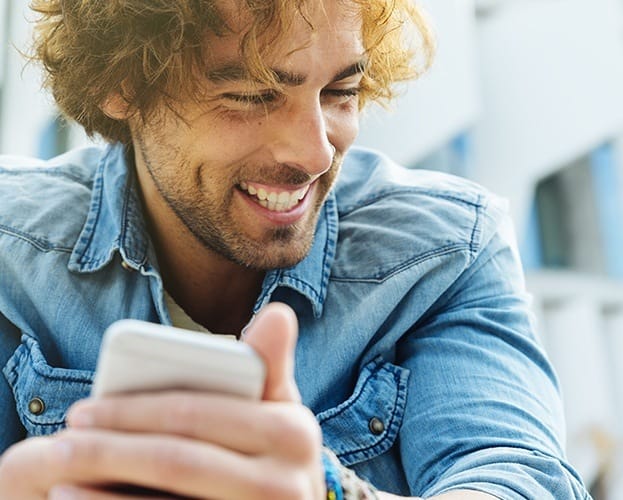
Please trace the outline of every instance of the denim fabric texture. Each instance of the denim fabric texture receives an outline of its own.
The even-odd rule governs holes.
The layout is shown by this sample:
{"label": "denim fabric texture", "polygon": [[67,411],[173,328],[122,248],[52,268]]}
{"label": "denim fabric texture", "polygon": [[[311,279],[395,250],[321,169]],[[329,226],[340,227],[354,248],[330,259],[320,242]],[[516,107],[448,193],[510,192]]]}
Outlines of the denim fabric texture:
{"label": "denim fabric texture", "polygon": [[[481,490],[505,499],[589,499],[579,477],[565,460],[563,414],[557,379],[534,330],[519,260],[506,230],[508,219],[504,203],[473,183],[439,173],[404,169],[376,152],[353,147],[345,159],[337,184],[323,206],[310,254],[295,267],[267,272],[255,311],[272,300],[291,304],[300,320],[300,336],[296,352],[296,378],[305,404],[316,414],[326,443],[343,462],[380,489],[404,495],[428,496],[459,488]],[[122,145],[75,150],[47,162],[17,157],[0,157],[0,363],[4,376],[0,378],[0,452],[24,437],[52,434],[63,427],[66,411],[74,401],[88,396],[102,334],[115,319],[130,318],[170,324],[157,262],[143,218],[135,180]]]}

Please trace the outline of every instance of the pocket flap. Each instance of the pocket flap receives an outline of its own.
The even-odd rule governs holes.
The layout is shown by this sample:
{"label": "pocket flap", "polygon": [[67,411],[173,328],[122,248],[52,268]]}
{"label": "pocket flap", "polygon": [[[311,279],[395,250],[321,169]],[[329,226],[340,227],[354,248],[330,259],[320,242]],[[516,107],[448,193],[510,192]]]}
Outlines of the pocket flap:
{"label": "pocket flap", "polygon": [[324,411],[317,415],[317,419],[322,429],[325,443],[340,459],[343,464],[348,466],[371,459],[387,451],[394,443],[401,425],[405,409],[407,393],[407,383],[410,371],[386,361],[379,357],[365,365],[360,374],[353,395],[338,406]]}
{"label": "pocket flap", "polygon": [[94,372],[51,367],[48,365],[37,341],[31,337],[24,335],[22,339],[22,343],[16,350],[5,366],[3,372],[14,394],[17,409],[21,421],[30,436],[51,434],[63,428],[67,409],[76,401],[89,395]]}

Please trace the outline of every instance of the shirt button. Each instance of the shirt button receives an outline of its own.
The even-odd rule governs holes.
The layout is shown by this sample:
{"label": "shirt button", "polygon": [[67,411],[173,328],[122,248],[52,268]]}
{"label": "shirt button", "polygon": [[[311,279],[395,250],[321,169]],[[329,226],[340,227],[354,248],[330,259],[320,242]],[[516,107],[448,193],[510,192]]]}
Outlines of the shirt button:
{"label": "shirt button", "polygon": [[134,271],[134,270],[130,265],[129,263],[124,260],[122,260],[121,265],[126,271]]}
{"label": "shirt button", "polygon": [[30,412],[34,415],[41,415],[45,410],[45,406],[44,402],[41,398],[37,397],[33,397],[28,404],[28,408]]}
{"label": "shirt button", "polygon": [[379,418],[375,417],[373,417],[369,422],[369,428],[372,433],[376,435],[379,435],[383,433],[385,429],[385,425],[384,424]]}

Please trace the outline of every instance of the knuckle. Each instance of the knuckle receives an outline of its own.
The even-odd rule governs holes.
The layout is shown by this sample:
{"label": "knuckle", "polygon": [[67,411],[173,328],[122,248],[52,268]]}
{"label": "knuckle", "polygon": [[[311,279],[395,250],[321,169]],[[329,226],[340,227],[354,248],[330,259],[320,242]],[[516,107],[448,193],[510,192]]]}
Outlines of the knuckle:
{"label": "knuckle", "polygon": [[160,446],[156,452],[152,454],[152,460],[151,465],[153,477],[157,478],[163,484],[174,484],[185,478],[191,477],[196,468],[193,464],[193,459],[188,450],[183,450],[179,447],[172,444],[168,444],[164,446]]}
{"label": "knuckle", "polygon": [[175,399],[170,406],[170,411],[166,412],[164,416],[166,429],[177,433],[186,434],[192,434],[196,428],[199,420],[199,412],[195,398],[189,394],[183,394]]}
{"label": "knuckle", "polygon": [[93,440],[88,439],[84,439],[77,433],[67,431],[54,436],[51,451],[49,458],[49,465],[54,468],[59,474],[64,475],[86,464],[94,465],[102,457],[98,447]]}
{"label": "knuckle", "polygon": [[250,497],[258,499],[285,500],[302,500],[308,498],[309,494],[306,487],[307,482],[300,479],[300,474],[295,473],[285,476],[281,476],[280,480],[275,481],[271,474],[264,474],[253,485]]}
{"label": "knuckle", "polygon": [[315,418],[309,409],[299,405],[294,411],[292,408],[285,408],[281,411],[277,411],[272,429],[272,440],[275,446],[279,450],[290,459],[297,462],[307,462],[315,459],[319,456],[322,440],[320,428]]}

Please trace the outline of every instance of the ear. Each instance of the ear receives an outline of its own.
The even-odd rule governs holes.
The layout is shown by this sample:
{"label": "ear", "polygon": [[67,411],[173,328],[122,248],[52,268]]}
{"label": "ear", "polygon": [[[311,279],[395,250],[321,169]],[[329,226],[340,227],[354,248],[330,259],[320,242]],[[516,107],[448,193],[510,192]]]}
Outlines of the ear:
{"label": "ear", "polygon": [[122,94],[118,93],[112,93],[100,104],[100,108],[106,116],[115,120],[127,120],[131,115],[130,104]]}

